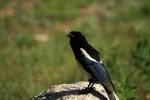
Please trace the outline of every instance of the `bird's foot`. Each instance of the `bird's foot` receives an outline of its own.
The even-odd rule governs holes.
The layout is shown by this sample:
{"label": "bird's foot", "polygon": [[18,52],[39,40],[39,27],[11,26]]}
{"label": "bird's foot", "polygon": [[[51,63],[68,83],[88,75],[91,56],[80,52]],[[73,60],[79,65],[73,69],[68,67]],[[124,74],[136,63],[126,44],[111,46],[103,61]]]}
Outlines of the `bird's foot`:
{"label": "bird's foot", "polygon": [[81,90],[79,90],[79,93],[84,94],[90,93],[91,92],[96,89],[95,87],[91,87],[89,88],[85,88]]}

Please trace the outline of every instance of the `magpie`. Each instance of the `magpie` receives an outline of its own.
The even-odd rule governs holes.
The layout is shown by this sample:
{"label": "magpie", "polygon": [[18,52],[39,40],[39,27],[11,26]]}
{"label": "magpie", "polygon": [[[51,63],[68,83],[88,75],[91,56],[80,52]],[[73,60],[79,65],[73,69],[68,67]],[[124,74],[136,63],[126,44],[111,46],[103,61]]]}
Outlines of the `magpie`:
{"label": "magpie", "polygon": [[110,76],[102,61],[100,57],[100,53],[90,45],[86,39],[81,32],[77,31],[72,31],[68,33],[67,36],[68,37],[70,38],[70,45],[74,54],[76,60],[78,65],[79,65],[80,72],[86,75],[88,79],[89,83],[86,89],[84,90],[89,90],[94,89],[93,84],[94,86],[95,82],[98,82],[103,86],[107,93],[110,100],[116,100],[114,95],[113,93],[115,90],[115,88],[112,81]]}

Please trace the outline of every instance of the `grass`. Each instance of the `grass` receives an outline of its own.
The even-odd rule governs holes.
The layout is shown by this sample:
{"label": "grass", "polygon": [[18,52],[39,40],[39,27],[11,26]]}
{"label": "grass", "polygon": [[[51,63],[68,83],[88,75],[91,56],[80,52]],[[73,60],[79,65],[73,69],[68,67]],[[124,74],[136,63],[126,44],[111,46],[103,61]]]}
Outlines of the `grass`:
{"label": "grass", "polygon": [[76,64],[71,49],[69,45],[69,41],[66,37],[66,33],[72,30],[78,30],[84,33],[88,40],[101,54],[104,62],[111,75],[117,90],[116,92],[120,99],[121,100],[142,100],[149,96],[150,92],[149,86],[150,82],[149,76],[150,66],[149,60],[150,58],[150,43],[149,39],[150,27],[149,25],[150,21],[149,17],[150,15],[149,0],[127,0],[109,1],[101,0],[99,1],[95,0],[91,1],[87,0],[83,0],[82,2],[74,1],[60,0],[60,2],[52,0],[47,0],[43,1],[37,0],[36,2],[32,0],[28,1],[20,0],[15,0],[11,2],[8,0],[3,0],[0,4],[0,77],[0,100],[24,100],[28,99],[39,92],[51,86],[56,84],[77,82],[84,79],[77,69]]}

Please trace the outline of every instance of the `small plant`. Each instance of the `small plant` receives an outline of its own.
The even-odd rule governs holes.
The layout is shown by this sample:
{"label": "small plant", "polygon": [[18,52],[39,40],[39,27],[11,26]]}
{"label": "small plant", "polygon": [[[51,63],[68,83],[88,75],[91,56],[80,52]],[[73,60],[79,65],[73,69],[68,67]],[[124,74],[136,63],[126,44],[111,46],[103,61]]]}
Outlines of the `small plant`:
{"label": "small plant", "polygon": [[[150,73],[150,43],[149,38],[148,40],[145,36],[145,38],[142,38],[138,40],[136,44],[134,49],[133,50],[131,54],[132,57],[130,58],[132,58],[131,63],[132,64],[134,68],[137,73],[137,76],[135,80],[136,80],[136,84],[138,87],[138,89],[140,93],[144,93],[148,91],[149,91],[148,93],[150,92],[149,85],[150,81],[149,77],[150,75],[149,71]],[[145,94],[142,94],[142,98],[144,95]]]}

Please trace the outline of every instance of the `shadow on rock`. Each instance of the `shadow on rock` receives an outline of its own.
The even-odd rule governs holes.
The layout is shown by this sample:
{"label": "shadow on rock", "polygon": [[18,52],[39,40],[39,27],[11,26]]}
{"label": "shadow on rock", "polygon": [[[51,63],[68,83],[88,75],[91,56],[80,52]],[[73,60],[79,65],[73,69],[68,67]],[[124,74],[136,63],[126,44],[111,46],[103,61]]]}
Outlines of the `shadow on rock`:
{"label": "shadow on rock", "polygon": [[90,92],[86,94],[82,94],[78,91],[82,91],[78,89],[74,89],[76,90],[71,90],[59,92],[52,92],[48,90],[44,91],[38,95],[33,97],[33,98],[30,99],[33,100],[55,100],[60,99],[66,96],[73,95],[71,96],[84,95],[90,94],[89,93],[98,98],[101,100],[107,100],[107,98],[102,95],[102,94],[95,90],[93,90]]}

